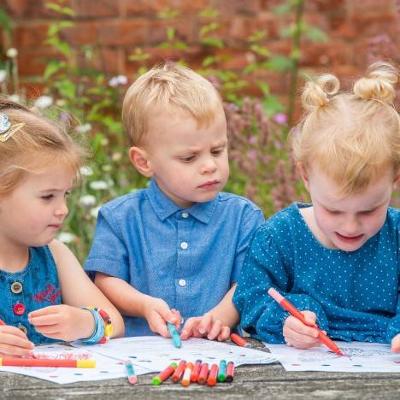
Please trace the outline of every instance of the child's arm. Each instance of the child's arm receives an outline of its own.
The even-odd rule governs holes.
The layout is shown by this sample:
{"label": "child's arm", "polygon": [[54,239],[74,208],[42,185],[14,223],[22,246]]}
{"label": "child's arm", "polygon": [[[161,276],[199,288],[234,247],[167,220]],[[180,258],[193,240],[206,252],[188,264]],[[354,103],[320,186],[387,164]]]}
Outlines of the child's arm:
{"label": "child's arm", "polygon": [[230,335],[230,328],[236,325],[239,320],[238,312],[233,304],[232,299],[236,287],[236,283],[226,294],[219,304],[201,317],[197,317],[189,318],[182,329],[181,336],[182,339],[187,339],[192,336],[197,337],[206,337],[210,340],[216,340],[223,341],[228,339]]}
{"label": "child's arm", "polygon": [[140,292],[124,280],[97,272],[95,279],[96,284],[116,306],[123,315],[142,317],[146,319],[150,328],[153,332],[165,337],[169,337],[170,335],[165,322],[170,322],[174,324],[178,327],[180,323],[180,316],[178,312],[170,309],[168,305],[164,300],[150,296]]}
{"label": "child's arm", "polygon": [[49,246],[57,266],[57,270],[61,288],[63,304],[43,308],[30,313],[29,320],[41,334],[52,338],[69,341],[91,337],[95,327],[95,321],[90,311],[80,308],[90,306],[105,310],[111,318],[113,329],[113,336],[122,336],[124,333],[124,325],[122,317],[118,311],[104,295],[93,283],[85,273],[79,262],[70,250],[63,243],[53,240]]}

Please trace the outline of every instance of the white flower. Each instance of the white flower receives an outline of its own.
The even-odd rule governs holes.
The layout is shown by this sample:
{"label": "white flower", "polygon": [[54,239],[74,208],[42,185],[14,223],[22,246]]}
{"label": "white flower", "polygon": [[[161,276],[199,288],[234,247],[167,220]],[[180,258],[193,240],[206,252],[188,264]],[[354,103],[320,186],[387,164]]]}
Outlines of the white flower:
{"label": "white flower", "polygon": [[90,210],[90,215],[94,218],[96,219],[98,215],[100,208],[100,206],[93,208]]}
{"label": "white flower", "polygon": [[11,95],[7,98],[10,98],[8,99],[14,102],[18,102],[16,103],[20,102],[20,96],[16,94],[12,94],[14,95]]}
{"label": "white flower", "polygon": [[96,190],[104,190],[108,189],[108,185],[107,182],[98,180],[100,181],[92,181],[89,185],[91,189]]}
{"label": "white flower", "polygon": [[73,234],[68,232],[62,232],[58,235],[58,239],[64,243],[70,243],[76,240],[77,239],[76,235]]}
{"label": "white flower", "polygon": [[79,125],[76,129],[77,132],[80,133],[85,133],[89,132],[92,128],[91,124],[90,123],[86,123],[82,125]]}
{"label": "white flower", "polygon": [[53,98],[49,96],[41,96],[37,98],[34,104],[34,106],[35,106],[40,109],[44,109],[50,107],[53,103]]}
{"label": "white flower", "polygon": [[123,155],[119,152],[116,152],[112,154],[112,160],[116,162],[117,161],[121,160],[122,156]]}
{"label": "white flower", "polygon": [[83,176],[89,176],[93,175],[93,171],[91,167],[87,166],[82,166],[80,169],[80,174]]}
{"label": "white flower", "polygon": [[92,195],[84,195],[79,199],[79,203],[84,207],[91,207],[95,205],[96,203],[96,197]]}
{"label": "white flower", "polygon": [[7,74],[6,70],[0,70],[0,83],[4,82],[6,80]]}
{"label": "white flower", "polygon": [[18,53],[17,49],[13,48],[9,48],[6,53],[7,57],[12,58],[13,58],[17,57]]}
{"label": "white flower", "polygon": [[109,86],[114,87],[116,87],[122,85],[126,85],[128,81],[127,77],[123,75],[117,75],[119,76],[112,77],[109,81]]}

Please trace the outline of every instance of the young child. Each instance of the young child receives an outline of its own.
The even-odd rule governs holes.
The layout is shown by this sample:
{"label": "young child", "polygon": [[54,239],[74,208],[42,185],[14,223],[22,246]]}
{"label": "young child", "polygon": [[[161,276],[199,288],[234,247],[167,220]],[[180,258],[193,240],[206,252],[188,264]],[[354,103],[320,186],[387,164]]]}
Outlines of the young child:
{"label": "young child", "polygon": [[95,282],[124,316],[128,336],[149,335],[152,331],[168,338],[167,322],[175,323],[179,328],[180,318],[178,310],[185,321],[181,334],[182,340],[192,336],[223,340],[229,337],[229,328],[239,320],[232,302],[234,286],[253,232],[264,220],[262,211],[247,199],[228,193],[220,193],[228,178],[229,172],[227,149],[227,128],[222,102],[217,92],[210,82],[188,68],[169,63],[150,70],[134,82],[126,94],[123,105],[123,122],[131,143],[129,157],[134,167],[143,175],[151,179],[148,188],[115,199],[102,207],[99,214],[93,246],[85,265],[86,270],[96,273]]}
{"label": "young child", "polygon": [[[75,257],[65,245],[54,239],[68,212],[65,198],[70,192],[82,159],[83,151],[55,124],[20,105],[6,100],[0,100],[0,289],[2,294],[0,304],[0,355],[29,356],[36,344],[46,343],[56,340],[72,341],[78,339],[91,343],[96,342],[109,334],[109,322],[111,318],[115,336],[122,336],[125,328],[120,314],[89,279]],[[90,306],[98,309],[84,308]]]}
{"label": "young child", "polygon": [[321,76],[316,82],[307,82],[301,99],[308,114],[293,133],[293,150],[302,178],[311,198],[311,204],[294,204],[276,214],[257,230],[247,255],[233,300],[241,316],[241,326],[250,334],[269,343],[286,343],[297,348],[307,348],[318,345],[317,330],[288,315],[266,292],[272,286],[302,311],[309,324],[315,323],[334,340],[392,343],[392,350],[400,351],[400,317],[399,294],[400,260],[399,253],[400,211],[389,207],[392,193],[398,183],[400,170],[400,118],[393,106],[398,73],[390,64],[376,63],[369,68],[365,77],[355,82],[352,93],[339,93],[339,81],[332,75]]}

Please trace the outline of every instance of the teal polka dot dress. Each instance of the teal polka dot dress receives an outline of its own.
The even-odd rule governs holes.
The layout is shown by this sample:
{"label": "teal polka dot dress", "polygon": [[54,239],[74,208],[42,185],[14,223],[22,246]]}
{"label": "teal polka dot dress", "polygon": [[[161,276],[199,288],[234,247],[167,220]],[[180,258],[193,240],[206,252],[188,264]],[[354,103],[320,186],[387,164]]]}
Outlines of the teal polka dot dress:
{"label": "teal polka dot dress", "polygon": [[274,287],[300,310],[310,310],[317,314],[317,324],[332,338],[339,340],[388,343],[400,330],[399,279],[399,241],[400,211],[389,207],[385,223],[379,232],[371,238],[359,249],[353,252],[326,248],[316,239],[303,219],[299,209],[311,205],[295,203],[273,216],[258,229],[249,248],[234,297],[234,302],[241,316],[241,327],[256,338],[271,343],[284,343],[282,332],[283,324],[288,315],[266,292],[270,287]]}

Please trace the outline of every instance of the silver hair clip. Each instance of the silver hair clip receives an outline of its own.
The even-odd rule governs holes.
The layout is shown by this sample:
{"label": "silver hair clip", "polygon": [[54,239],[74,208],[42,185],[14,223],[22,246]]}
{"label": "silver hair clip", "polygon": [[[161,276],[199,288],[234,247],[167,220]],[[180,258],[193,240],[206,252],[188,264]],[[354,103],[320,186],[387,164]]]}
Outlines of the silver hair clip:
{"label": "silver hair clip", "polygon": [[15,133],[22,128],[25,124],[26,123],[19,123],[12,125],[11,124],[7,115],[3,113],[0,113],[0,142],[5,142]]}

